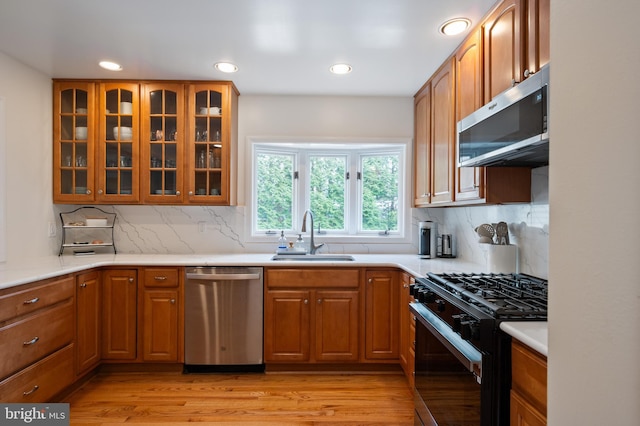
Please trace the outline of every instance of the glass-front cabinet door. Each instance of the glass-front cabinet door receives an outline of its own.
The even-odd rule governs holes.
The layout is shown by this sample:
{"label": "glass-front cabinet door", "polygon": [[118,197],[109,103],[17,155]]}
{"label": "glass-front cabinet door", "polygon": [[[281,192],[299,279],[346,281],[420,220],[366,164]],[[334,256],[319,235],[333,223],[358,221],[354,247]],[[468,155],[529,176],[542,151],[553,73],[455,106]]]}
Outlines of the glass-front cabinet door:
{"label": "glass-front cabinet door", "polygon": [[89,202],[94,200],[94,148],[96,128],[95,121],[95,84],[87,82],[55,82],[53,88],[54,107],[53,122],[53,141],[54,145],[53,160],[53,194],[54,202]]}
{"label": "glass-front cabinet door", "polygon": [[187,144],[189,177],[188,181],[188,202],[226,205],[233,204],[230,192],[230,175],[229,170],[233,148],[237,145],[231,141],[235,138],[234,122],[237,112],[237,94],[231,85],[202,83],[189,85],[188,107],[189,127]]}
{"label": "glass-front cabinet door", "polygon": [[99,85],[100,98],[98,111],[100,124],[97,138],[98,154],[96,200],[101,202],[116,203],[134,203],[139,201],[139,84],[119,82],[117,83],[103,83]]}
{"label": "glass-front cabinet door", "polygon": [[141,144],[141,199],[148,204],[178,204],[183,202],[184,148],[185,133],[184,84],[157,83],[144,85],[142,91]]}

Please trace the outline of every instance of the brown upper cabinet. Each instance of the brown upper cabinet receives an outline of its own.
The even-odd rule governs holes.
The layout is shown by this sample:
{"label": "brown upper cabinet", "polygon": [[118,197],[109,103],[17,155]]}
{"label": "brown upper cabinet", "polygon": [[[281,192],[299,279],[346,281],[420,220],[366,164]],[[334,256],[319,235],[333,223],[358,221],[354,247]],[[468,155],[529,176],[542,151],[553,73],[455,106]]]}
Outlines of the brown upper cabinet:
{"label": "brown upper cabinet", "polygon": [[141,125],[141,198],[144,204],[178,204],[184,202],[184,179],[186,163],[185,158],[186,119],[184,103],[185,99],[184,85],[177,83],[150,83],[142,86]]}
{"label": "brown upper cabinet", "polygon": [[414,99],[414,200],[413,204],[417,207],[427,206],[430,202],[430,197],[431,179],[430,175],[431,153],[430,147],[431,143],[431,83],[427,82],[416,95]]}
{"label": "brown upper cabinet", "polygon": [[484,39],[484,103],[488,102],[498,94],[520,82],[549,62],[550,41],[549,36],[549,18],[550,0],[504,0],[495,7],[481,26]]}
{"label": "brown upper cabinet", "polygon": [[[482,38],[480,30],[474,30],[458,49],[455,54],[456,96],[456,123],[482,106],[483,95],[482,90]],[[456,190],[455,197],[456,201],[482,198],[484,194],[483,180],[484,168],[478,167],[456,167]],[[453,162],[457,164],[457,155]]]}
{"label": "brown upper cabinet", "polygon": [[232,82],[150,82],[54,80],[54,135],[53,199],[55,203],[80,204],[188,204],[235,205],[235,166],[237,147],[237,90]]}
{"label": "brown upper cabinet", "polygon": [[[476,167],[462,168],[457,166],[456,137],[456,123],[481,107],[496,95],[513,86],[549,62],[549,0],[505,0],[498,3],[487,16],[467,37],[453,54],[416,94],[414,100],[414,207],[531,202],[531,169],[524,167]],[[443,81],[445,77],[453,82],[451,103],[447,105]],[[450,134],[451,145],[444,143]],[[453,118],[446,114],[452,108]]]}
{"label": "brown upper cabinet", "polygon": [[550,19],[550,0],[529,0],[527,3],[526,26],[527,35],[525,68],[523,71],[523,77],[527,77],[532,73],[539,71],[541,67],[548,63],[550,59],[550,30],[549,25]]}
{"label": "brown upper cabinet", "polygon": [[482,25],[483,32],[484,68],[484,103],[488,102],[498,94],[515,85],[520,80],[522,65],[522,53],[524,48],[522,27],[523,17],[523,0],[504,0],[493,10]]}
{"label": "brown upper cabinet", "polygon": [[96,90],[95,84],[90,82],[70,82],[61,81],[53,83],[53,163],[53,194],[54,202],[63,203],[90,203],[94,201],[95,179],[95,144],[97,124],[97,109],[95,96]]}
{"label": "brown upper cabinet", "polygon": [[448,60],[425,85],[415,97],[415,134],[414,143],[415,151],[414,206],[424,206],[445,203],[453,201],[455,164],[455,120],[454,79],[455,72],[452,60]]}

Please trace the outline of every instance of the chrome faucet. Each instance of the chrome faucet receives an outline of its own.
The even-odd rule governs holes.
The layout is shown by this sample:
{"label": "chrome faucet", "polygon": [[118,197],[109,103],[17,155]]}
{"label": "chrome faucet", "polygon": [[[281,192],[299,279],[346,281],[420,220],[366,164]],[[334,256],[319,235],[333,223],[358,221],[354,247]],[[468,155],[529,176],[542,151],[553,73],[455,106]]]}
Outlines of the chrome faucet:
{"label": "chrome faucet", "polygon": [[309,254],[315,254],[318,249],[324,246],[324,242],[318,245],[315,245],[314,240],[314,218],[313,214],[310,210],[306,210],[303,217],[303,221],[302,225],[301,232],[306,232],[306,226],[307,216],[311,217],[310,218],[310,235],[309,250]]}

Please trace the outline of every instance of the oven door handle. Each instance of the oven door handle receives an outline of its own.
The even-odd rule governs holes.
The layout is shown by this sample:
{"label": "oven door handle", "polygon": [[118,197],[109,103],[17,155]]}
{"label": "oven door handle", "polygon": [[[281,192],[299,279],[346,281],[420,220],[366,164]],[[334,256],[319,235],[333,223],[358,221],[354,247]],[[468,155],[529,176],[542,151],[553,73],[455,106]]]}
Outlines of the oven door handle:
{"label": "oven door handle", "polygon": [[449,325],[434,314],[430,310],[418,303],[411,303],[410,308],[416,315],[416,319],[435,337],[475,376],[478,383],[481,383],[482,377],[482,354],[469,343],[451,329]]}

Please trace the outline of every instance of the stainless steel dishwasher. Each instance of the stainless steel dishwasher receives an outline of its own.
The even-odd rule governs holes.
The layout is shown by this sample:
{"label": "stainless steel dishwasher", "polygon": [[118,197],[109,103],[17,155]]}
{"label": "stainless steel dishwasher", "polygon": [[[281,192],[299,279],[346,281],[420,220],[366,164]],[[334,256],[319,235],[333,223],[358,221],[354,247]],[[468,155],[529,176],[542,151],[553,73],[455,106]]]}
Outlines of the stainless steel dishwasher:
{"label": "stainless steel dishwasher", "polygon": [[263,269],[259,267],[188,267],[186,271],[185,298],[185,372],[212,371],[263,371]]}

